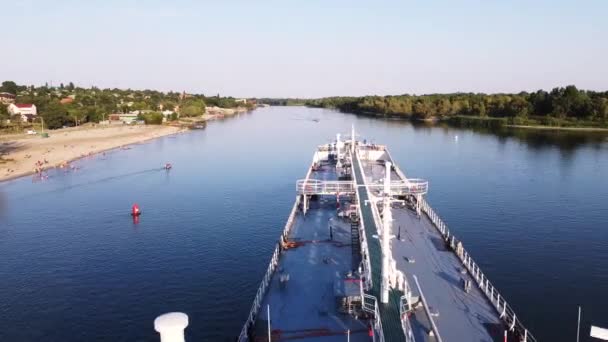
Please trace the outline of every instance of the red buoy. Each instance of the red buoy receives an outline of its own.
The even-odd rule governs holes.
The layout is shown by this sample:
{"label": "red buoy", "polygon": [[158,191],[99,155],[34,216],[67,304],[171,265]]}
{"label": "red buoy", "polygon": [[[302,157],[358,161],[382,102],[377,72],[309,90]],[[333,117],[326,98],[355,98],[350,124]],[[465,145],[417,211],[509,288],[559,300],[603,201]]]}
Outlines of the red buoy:
{"label": "red buoy", "polygon": [[133,216],[137,216],[141,215],[141,212],[139,207],[137,203],[133,204],[132,209],[131,215]]}

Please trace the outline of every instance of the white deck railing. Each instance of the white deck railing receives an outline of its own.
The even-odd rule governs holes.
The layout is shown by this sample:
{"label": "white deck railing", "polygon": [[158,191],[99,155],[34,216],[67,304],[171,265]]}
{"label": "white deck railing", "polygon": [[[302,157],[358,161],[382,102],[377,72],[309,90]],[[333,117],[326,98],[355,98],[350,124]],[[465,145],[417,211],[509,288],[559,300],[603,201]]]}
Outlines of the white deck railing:
{"label": "white deck railing", "polygon": [[[255,321],[256,316],[259,311],[262,302],[279,261],[281,249],[279,240],[276,245],[268,267],[261,283],[259,287],[247,319],[239,335],[238,340],[239,342],[243,341],[247,341],[247,333],[249,328]],[[300,203],[300,196],[297,196],[295,202],[281,236],[282,239],[287,237],[293,226],[297,212],[297,209]],[[307,175],[307,177],[310,173],[310,169]]]}
{"label": "white deck railing", "polygon": [[405,337],[406,342],[415,342],[415,339],[409,318],[408,313],[409,315],[409,306],[412,303],[408,303],[405,295],[400,298],[400,316],[403,330]]}
{"label": "white deck railing", "polygon": [[460,243],[460,247],[456,249],[456,254],[470,274],[475,280],[479,288],[485,295],[492,304],[499,314],[501,319],[508,325],[510,331],[518,331],[525,342],[536,342],[536,340],[517,318],[514,311],[500,294],[497,289],[493,286],[466,250],[462,246],[462,242],[458,240],[451,234],[447,226],[428,204],[424,198],[421,198],[421,208],[441,234],[444,240],[452,243],[455,247],[458,241]]}
{"label": "white deck railing", "polygon": [[304,194],[309,195],[331,195],[351,193],[355,192],[354,181],[329,181],[314,179],[301,179],[296,182],[296,192],[300,195]]}
{"label": "white deck railing", "polygon": [[[391,181],[391,193],[394,195],[425,195],[428,191],[428,181],[421,179],[406,179],[406,181]],[[385,188],[383,183],[374,183],[368,185],[368,188],[381,191]]]}
{"label": "white deck railing", "polygon": [[[380,314],[376,298],[373,295],[363,294],[362,301],[362,306],[363,310],[369,313],[374,315],[374,331],[377,333],[379,342],[384,342],[384,338]],[[376,341],[376,335],[375,333],[372,340]]]}

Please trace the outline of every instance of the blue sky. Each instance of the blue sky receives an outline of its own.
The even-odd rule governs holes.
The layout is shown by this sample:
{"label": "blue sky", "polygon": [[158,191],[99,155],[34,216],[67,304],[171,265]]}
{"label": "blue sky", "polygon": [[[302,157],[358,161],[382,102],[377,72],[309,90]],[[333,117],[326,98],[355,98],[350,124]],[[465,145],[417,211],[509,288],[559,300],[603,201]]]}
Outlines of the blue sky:
{"label": "blue sky", "polygon": [[170,90],[249,97],[317,97],[337,95],[355,95],[453,92],[457,91],[492,92],[514,92],[574,84],[585,89],[608,90],[608,1],[544,1],[343,1],[337,0],[225,1],[73,1],[61,0],[49,1],[18,0],[3,2],[0,18],[4,28],[0,68],[0,79],[10,79],[22,84],[65,83],[70,81],[85,86]]}

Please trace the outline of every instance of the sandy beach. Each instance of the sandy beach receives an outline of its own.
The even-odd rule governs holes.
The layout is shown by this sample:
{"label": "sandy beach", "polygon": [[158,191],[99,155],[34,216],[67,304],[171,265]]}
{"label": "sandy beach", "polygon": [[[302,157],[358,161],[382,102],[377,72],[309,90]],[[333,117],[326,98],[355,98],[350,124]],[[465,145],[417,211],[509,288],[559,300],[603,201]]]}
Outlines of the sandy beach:
{"label": "sandy beach", "polygon": [[107,150],[180,132],[181,128],[166,126],[143,126],[113,125],[111,126],[90,126],[49,131],[50,138],[43,138],[38,135],[30,136],[23,134],[0,136],[0,182],[30,174],[35,173],[39,161],[42,169],[64,166],[73,160]]}

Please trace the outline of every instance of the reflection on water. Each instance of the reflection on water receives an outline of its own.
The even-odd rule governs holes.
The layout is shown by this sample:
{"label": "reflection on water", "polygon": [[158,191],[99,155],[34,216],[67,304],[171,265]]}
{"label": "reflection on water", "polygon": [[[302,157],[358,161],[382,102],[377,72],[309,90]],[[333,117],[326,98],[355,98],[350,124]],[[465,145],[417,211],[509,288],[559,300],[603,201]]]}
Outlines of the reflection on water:
{"label": "reflection on water", "polygon": [[[583,131],[569,130],[531,129],[507,127],[494,128],[482,127],[466,128],[478,134],[495,136],[499,141],[504,143],[508,138],[513,138],[528,145],[528,147],[535,149],[541,149],[547,147],[557,147],[563,152],[573,151],[579,147],[590,147],[596,149],[606,148],[608,141],[608,131]],[[418,121],[393,120],[392,124],[407,126],[411,125],[415,131],[429,131],[440,127],[447,130],[452,129],[458,129],[452,127],[445,123],[438,124]]]}

